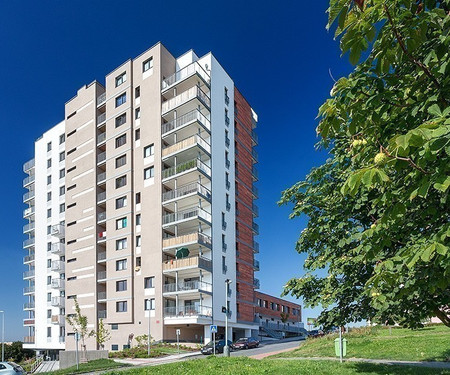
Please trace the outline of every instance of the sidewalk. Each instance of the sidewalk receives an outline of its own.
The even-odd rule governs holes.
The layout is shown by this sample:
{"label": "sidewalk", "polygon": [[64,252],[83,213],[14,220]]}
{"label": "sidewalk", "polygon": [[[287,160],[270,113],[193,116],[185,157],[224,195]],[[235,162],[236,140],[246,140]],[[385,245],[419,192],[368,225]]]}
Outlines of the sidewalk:
{"label": "sidewalk", "polygon": [[[380,364],[395,365],[405,365],[409,366],[422,367],[442,369],[450,369],[450,362],[433,362],[405,361],[393,360],[377,359],[355,358],[346,358],[343,362],[360,362]],[[339,361],[339,358],[333,357],[290,357],[288,358],[279,358],[273,359],[288,360],[313,360],[317,361],[322,360],[326,360]],[[277,352],[272,354],[278,354]],[[256,359],[261,359],[260,357]]]}
{"label": "sidewalk", "polygon": [[144,358],[114,359],[115,362],[133,365],[134,366],[148,366],[157,365],[174,362],[181,360],[188,359],[186,358],[197,356],[201,354],[199,350],[195,352],[193,352],[171,355],[158,358]]}

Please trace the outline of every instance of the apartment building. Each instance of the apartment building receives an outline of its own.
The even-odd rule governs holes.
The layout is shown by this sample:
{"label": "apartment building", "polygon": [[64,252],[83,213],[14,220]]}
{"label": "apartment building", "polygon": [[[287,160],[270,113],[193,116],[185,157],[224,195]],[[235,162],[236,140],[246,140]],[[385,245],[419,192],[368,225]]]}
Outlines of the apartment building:
{"label": "apartment building", "polygon": [[[74,314],[74,301],[76,297],[83,314],[87,316],[89,329],[96,329],[101,318],[107,326],[112,336],[106,344],[107,350],[120,350],[129,345],[132,338],[150,332],[154,340],[175,340],[178,329],[182,341],[209,342],[211,324],[218,325],[219,333],[224,333],[225,319],[224,307],[228,308],[229,337],[257,335],[259,328],[255,313],[255,289],[259,289],[259,281],[254,277],[260,263],[254,257],[260,250],[255,238],[259,229],[254,220],[259,215],[254,201],[257,197],[256,136],[257,115],[234,85],[233,81],[211,53],[199,57],[191,50],[176,59],[160,42],[134,59],[130,59],[106,76],[104,85],[96,81],[81,88],[65,105],[65,119],[36,142],[35,159],[23,166],[28,175],[24,186],[37,193],[26,200],[34,216],[27,215],[29,226],[43,225],[42,240],[38,243],[38,232],[27,229],[30,239],[36,238],[35,247],[29,247],[28,264],[27,274],[29,303],[35,303],[44,297],[44,283],[33,289],[39,278],[46,282],[44,258],[51,260],[51,319],[38,317],[37,310],[30,309],[28,347],[41,349],[54,338],[59,348],[74,349],[73,329],[64,322],[63,314]],[[57,164],[63,155],[64,171],[36,167],[46,162],[49,151]],[[45,192],[49,190],[58,202],[51,200],[52,212],[46,211]],[[58,154],[45,149],[49,142],[60,148]],[[87,349],[98,349],[94,338],[88,338]],[[57,328],[46,336],[42,334],[54,321]],[[64,287],[53,290],[53,277]],[[52,176],[47,186],[45,179],[54,172],[59,180]],[[58,181],[64,186],[64,195],[58,195],[61,191]],[[45,222],[52,229],[45,235]],[[65,211],[57,214],[63,203]]]}

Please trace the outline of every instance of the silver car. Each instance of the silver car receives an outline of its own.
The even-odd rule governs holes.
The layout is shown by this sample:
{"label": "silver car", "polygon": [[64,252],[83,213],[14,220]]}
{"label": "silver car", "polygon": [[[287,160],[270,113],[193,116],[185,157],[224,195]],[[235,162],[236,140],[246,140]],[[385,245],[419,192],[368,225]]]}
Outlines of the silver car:
{"label": "silver car", "polygon": [[20,366],[13,362],[0,362],[0,375],[20,375],[25,374],[25,373],[24,369]]}

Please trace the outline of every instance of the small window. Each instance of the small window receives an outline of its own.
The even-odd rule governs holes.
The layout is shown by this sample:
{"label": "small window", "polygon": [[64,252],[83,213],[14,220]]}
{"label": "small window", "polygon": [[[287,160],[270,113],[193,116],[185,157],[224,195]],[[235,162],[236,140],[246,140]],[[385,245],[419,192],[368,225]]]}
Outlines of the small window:
{"label": "small window", "polygon": [[154,144],[151,144],[151,145],[144,147],[144,158],[148,157],[152,155],[154,155]]}
{"label": "small window", "polygon": [[47,292],[47,302],[51,302],[52,294],[50,291],[48,294]]}
{"label": "small window", "polygon": [[52,213],[52,211],[50,207],[48,210],[47,208],[47,218],[50,218]]}
{"label": "small window", "polygon": [[116,148],[120,147],[126,144],[126,134],[124,134],[116,138],[115,142]]}
{"label": "small window", "polygon": [[136,204],[140,204],[141,202],[141,193],[139,192],[137,193],[136,194]]}
{"label": "small window", "polygon": [[118,301],[120,302],[116,302],[116,312],[127,312],[127,301]]}
{"label": "small window", "polygon": [[51,327],[47,327],[47,337],[50,338],[51,338],[52,334],[51,336]]}
{"label": "small window", "polygon": [[50,159],[48,159],[47,162],[47,168],[51,168],[52,164],[52,160]]}
{"label": "small window", "polygon": [[59,172],[59,177],[60,179],[64,178],[65,174],[65,169],[61,169]]}
{"label": "small window", "polygon": [[120,250],[128,248],[127,247],[127,239],[125,238],[123,239],[116,240],[116,250]]}
{"label": "small window", "polygon": [[47,228],[47,233],[48,235],[51,234],[51,225],[48,225]]}
{"label": "small window", "polygon": [[152,166],[153,167],[146,168],[144,171],[144,178],[145,180],[150,178],[154,177],[154,167]]}
{"label": "small window", "polygon": [[47,201],[51,201],[52,195],[52,193],[51,192],[47,192]]}
{"label": "small window", "polygon": [[121,280],[116,282],[116,290],[117,292],[122,291],[126,291],[127,289],[127,280]]}
{"label": "small window", "polygon": [[59,189],[59,195],[62,196],[65,194],[65,186],[60,186]]}
{"label": "small window", "polygon": [[126,163],[126,155],[123,155],[115,159],[116,168],[119,168],[125,165]]}
{"label": "small window", "polygon": [[127,227],[127,218],[125,217],[126,218],[121,218],[116,220],[116,229],[122,229]]}
{"label": "small window", "polygon": [[65,205],[63,202],[61,205],[60,203],[59,212],[61,213],[65,212]]}
{"label": "small window", "polygon": [[135,88],[135,98],[139,98],[140,96],[140,86],[139,86]]}
{"label": "small window", "polygon": [[47,152],[51,151],[52,149],[52,142],[48,142],[47,145]]}
{"label": "small window", "polygon": [[59,155],[59,161],[61,162],[65,160],[65,152],[61,152]]}
{"label": "small window", "polygon": [[140,107],[138,108],[136,108],[135,111],[135,119],[140,119]]}
{"label": "small window", "polygon": [[148,277],[144,278],[144,288],[146,289],[150,288],[154,288],[154,276],[150,277]]}
{"label": "small window", "polygon": [[125,259],[120,260],[116,261],[116,271],[125,270],[127,269],[127,260]]}
{"label": "small window", "polygon": [[115,78],[115,86],[117,87],[124,83],[125,81],[126,83],[126,72],[123,73]]}
{"label": "small window", "polygon": [[[111,346],[111,350],[114,351],[118,351],[119,349],[119,345],[117,344],[112,344]],[[115,324],[111,325],[111,328],[112,330],[117,329],[119,328],[112,328],[114,326],[119,326],[116,324],[117,325],[113,325]]]}
{"label": "small window", "polygon": [[52,282],[52,277],[51,276],[47,276],[47,285],[50,285]]}
{"label": "small window", "polygon": [[50,309],[48,310],[47,311],[47,318],[50,319],[52,315],[52,310]]}
{"label": "small window", "polygon": [[155,299],[153,298],[151,299],[145,299],[145,303],[144,301],[145,306],[145,310],[155,310]]}
{"label": "small window", "polygon": [[123,93],[123,94],[115,98],[115,106],[116,108],[125,103],[126,101],[126,93]]}
{"label": "small window", "polygon": [[136,237],[136,247],[141,247],[141,236],[139,235],[137,236]]}
{"label": "small window", "polygon": [[120,116],[116,117],[115,122],[115,124],[116,128],[126,123],[126,113],[121,114]]}
{"label": "small window", "polygon": [[153,59],[152,57],[143,62],[143,72],[145,72],[152,68],[153,66]]}
{"label": "small window", "polygon": [[136,225],[141,225],[141,214],[136,214]]}
{"label": "small window", "polygon": [[135,132],[135,138],[136,142],[138,140],[140,140],[140,129],[136,129]]}
{"label": "small window", "polygon": [[116,179],[116,189],[119,188],[120,188],[126,185],[127,183],[126,175],[124,176],[122,176]]}
{"label": "small window", "polygon": [[51,179],[52,181],[51,176],[50,174],[48,177],[47,175],[47,185],[51,184]]}
{"label": "small window", "polygon": [[47,245],[47,251],[51,251],[52,247],[52,243],[50,242],[48,242]]}
{"label": "small window", "polygon": [[111,324],[111,330],[118,330],[118,324]]}
{"label": "small window", "polygon": [[59,144],[63,144],[65,141],[65,134],[61,134],[63,135],[60,135],[59,140]]}
{"label": "small window", "polygon": [[141,257],[139,256],[140,257],[136,257],[136,266],[140,267],[141,265]]}
{"label": "small window", "polygon": [[116,201],[116,209],[120,209],[121,208],[126,207],[127,203],[127,197],[125,196],[123,197],[117,198]]}

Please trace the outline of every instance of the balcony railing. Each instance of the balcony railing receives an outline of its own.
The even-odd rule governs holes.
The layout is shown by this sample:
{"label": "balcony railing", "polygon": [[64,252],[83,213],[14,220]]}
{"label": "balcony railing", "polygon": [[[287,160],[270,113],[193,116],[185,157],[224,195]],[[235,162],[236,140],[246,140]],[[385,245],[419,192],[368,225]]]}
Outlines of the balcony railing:
{"label": "balcony railing", "polygon": [[97,183],[100,183],[105,181],[106,179],[106,172],[101,172],[103,173],[99,173],[97,176]]}
{"label": "balcony railing", "polygon": [[35,237],[30,237],[32,238],[29,238],[23,241],[23,247],[26,248],[30,246],[33,246],[35,243]]}
{"label": "balcony railing", "polygon": [[33,254],[26,256],[23,258],[23,262],[26,263],[31,262],[35,260],[35,255]]}
{"label": "balcony railing", "polygon": [[258,271],[259,271],[260,267],[260,262],[258,260],[254,259],[253,265],[255,270]]}
{"label": "balcony railing", "polygon": [[52,315],[51,318],[51,323],[53,324],[64,325],[65,323],[64,315]]}
{"label": "balcony railing", "polygon": [[30,223],[23,226],[23,232],[25,233],[31,231],[35,229],[35,223],[33,222]]}
{"label": "balcony railing", "polygon": [[198,86],[194,86],[171,99],[168,100],[162,103],[162,113],[164,114],[185,103],[197,97],[206,107],[210,108],[210,99],[207,94],[202,91]]}
{"label": "balcony railing", "polygon": [[54,289],[64,289],[65,285],[65,280],[63,279],[52,279],[51,286]]}
{"label": "balcony railing", "polygon": [[106,121],[106,113],[104,113],[100,114],[97,118],[97,125],[102,123]]}
{"label": "balcony railing", "polygon": [[35,180],[35,176],[34,174],[29,176],[28,176],[24,178],[23,183],[23,185],[24,187],[34,182]]}
{"label": "balcony railing", "polygon": [[51,270],[57,272],[64,272],[65,268],[65,264],[64,261],[56,260],[57,261],[52,261]]}
{"label": "balcony railing", "polygon": [[198,169],[204,172],[207,176],[211,176],[211,168],[199,159],[193,159],[191,160],[166,169],[162,171],[162,178],[165,179],[181,173],[193,170]]}
{"label": "balcony railing", "polygon": [[35,319],[24,319],[23,322],[24,325],[34,325],[35,323]]}
{"label": "balcony railing", "polygon": [[26,294],[34,293],[35,291],[35,286],[27,286],[29,287],[25,287],[23,290],[23,293]]}
{"label": "balcony railing", "polygon": [[65,301],[64,297],[60,297],[59,296],[55,297],[52,297],[51,304],[52,306],[57,307],[64,307],[65,305]]}
{"label": "balcony railing", "polygon": [[97,278],[98,280],[102,280],[106,279],[106,271],[101,271],[97,273]]}
{"label": "balcony railing", "polygon": [[101,319],[106,319],[107,315],[107,311],[105,310],[98,310],[98,318]]}
{"label": "balcony railing", "polygon": [[97,260],[100,261],[105,260],[106,258],[106,251],[102,252],[99,252],[98,255]]}
{"label": "balcony railing", "polygon": [[252,168],[252,174],[255,180],[259,179],[258,178],[258,171],[254,165]]}
{"label": "balcony railing", "polygon": [[100,192],[97,196],[97,203],[102,201],[106,200],[106,191],[102,192]]}
{"label": "balcony railing", "polygon": [[33,269],[34,270],[29,270],[24,272],[23,274],[23,278],[30,278],[35,276],[35,270]]}
{"label": "balcony railing", "polygon": [[201,256],[194,256],[192,257],[170,260],[163,263],[163,271],[177,270],[184,268],[200,268],[208,271],[212,271],[212,260],[208,259]]}
{"label": "balcony railing", "polygon": [[189,137],[175,144],[162,149],[162,157],[169,155],[176,152],[181,151],[192,146],[198,145],[201,147],[209,154],[211,153],[211,147],[209,143],[197,134]]}
{"label": "balcony railing", "polygon": [[252,206],[252,211],[253,213],[256,217],[259,216],[259,209],[257,205],[253,203]]}
{"label": "balcony railing", "polygon": [[24,340],[23,342],[27,344],[34,344],[35,342],[35,336],[26,336],[25,335]]}
{"label": "balcony railing", "polygon": [[258,162],[258,154],[257,152],[253,147],[251,153],[253,158],[255,162]]}
{"label": "balcony railing", "polygon": [[97,139],[97,144],[99,144],[105,141],[106,139],[106,132],[105,132],[98,134]]}
{"label": "balcony railing", "polygon": [[34,309],[35,307],[35,303],[33,302],[28,302],[30,303],[25,303],[24,305],[24,309]]}
{"label": "balcony railing", "polygon": [[64,225],[60,224],[55,224],[57,225],[53,225],[51,229],[51,235],[60,238],[64,238],[65,236],[65,229]]}
{"label": "balcony railing", "polygon": [[253,249],[255,253],[259,253],[259,243],[255,241],[253,241]]}
{"label": "balcony railing", "polygon": [[169,122],[162,124],[162,135],[163,135],[173,130],[184,126],[187,124],[197,121],[203,125],[206,129],[210,130],[210,122],[197,108]]}
{"label": "balcony railing", "polygon": [[253,129],[251,133],[253,143],[256,144],[258,143],[258,138],[257,134]]}
{"label": "balcony railing", "polygon": [[163,215],[163,225],[164,225],[180,221],[192,219],[197,217],[205,220],[211,223],[211,214],[199,207],[193,207],[177,212]]}
{"label": "balcony railing", "polygon": [[98,300],[105,300],[107,297],[106,292],[98,292],[97,297]]}
{"label": "balcony railing", "polygon": [[104,212],[99,212],[97,215],[97,221],[100,222],[106,220],[106,211],[102,211]]}
{"label": "balcony railing", "polygon": [[252,186],[252,193],[256,199],[258,196],[258,189],[254,186]]}
{"label": "balcony railing", "polygon": [[205,234],[197,232],[192,233],[175,237],[163,239],[163,248],[168,248],[175,247],[192,243],[198,243],[206,246],[211,247],[212,243],[211,237]]}
{"label": "balcony railing", "polygon": [[97,155],[97,163],[100,163],[106,160],[106,151],[102,152]]}
{"label": "balcony railing", "polygon": [[106,100],[106,93],[105,93],[101,94],[101,95],[97,97],[97,106],[103,104]]}
{"label": "balcony railing", "polygon": [[23,167],[23,171],[26,172],[35,167],[35,160],[34,158],[30,160],[25,163],[24,163]]}
{"label": "balcony railing", "polygon": [[181,69],[162,81],[162,90],[163,90],[174,84],[183,80],[197,73],[209,86],[210,78],[206,71],[202,68],[198,62],[194,62]]}
{"label": "balcony railing", "polygon": [[51,252],[54,254],[64,254],[65,250],[65,244],[60,242],[58,243],[52,243],[51,248]]}
{"label": "balcony railing", "polygon": [[258,224],[253,222],[252,224],[252,228],[255,234],[259,234],[259,226]]}
{"label": "balcony railing", "polygon": [[197,193],[201,194],[206,198],[210,200],[211,198],[211,191],[202,185],[198,182],[194,182],[189,184],[185,185],[173,190],[163,193],[162,197],[162,201],[164,202],[183,197],[190,194]]}
{"label": "balcony railing", "polygon": [[33,206],[26,208],[23,213],[23,216],[26,217],[35,213],[35,207]]}
{"label": "balcony railing", "polygon": [[193,280],[194,281],[182,282],[167,284],[163,285],[163,293],[173,293],[182,292],[195,291],[200,290],[206,292],[212,292],[212,284],[203,281]]}
{"label": "balcony railing", "polygon": [[212,308],[205,306],[191,306],[187,305],[189,306],[175,307],[176,306],[170,307],[164,307],[164,317],[177,317],[181,318],[188,317],[199,316],[212,317]]}
{"label": "balcony railing", "polygon": [[28,191],[30,192],[24,193],[23,198],[23,202],[25,202],[35,197],[35,191],[33,190]]}

